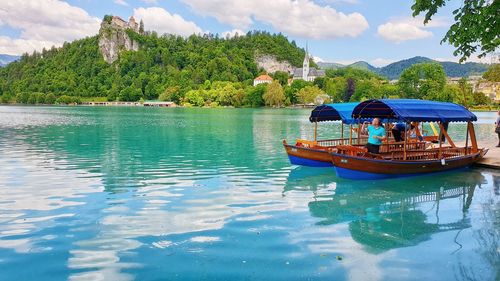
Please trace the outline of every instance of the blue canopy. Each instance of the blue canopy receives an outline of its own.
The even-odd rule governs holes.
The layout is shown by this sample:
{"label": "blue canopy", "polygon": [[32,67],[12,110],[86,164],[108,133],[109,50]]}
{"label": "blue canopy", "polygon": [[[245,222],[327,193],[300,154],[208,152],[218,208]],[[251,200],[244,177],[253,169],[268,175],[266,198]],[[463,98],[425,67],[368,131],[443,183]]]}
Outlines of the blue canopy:
{"label": "blue canopy", "polygon": [[343,123],[349,124],[353,124],[358,121],[351,117],[354,109],[358,103],[337,103],[335,104],[325,104],[318,106],[312,110],[311,114],[309,118],[310,122],[335,121],[342,120]]}
{"label": "blue canopy", "polygon": [[452,103],[412,99],[372,99],[360,103],[353,109],[352,118],[378,118],[410,122],[412,121],[419,122],[461,122],[476,121],[477,117],[463,106]]}

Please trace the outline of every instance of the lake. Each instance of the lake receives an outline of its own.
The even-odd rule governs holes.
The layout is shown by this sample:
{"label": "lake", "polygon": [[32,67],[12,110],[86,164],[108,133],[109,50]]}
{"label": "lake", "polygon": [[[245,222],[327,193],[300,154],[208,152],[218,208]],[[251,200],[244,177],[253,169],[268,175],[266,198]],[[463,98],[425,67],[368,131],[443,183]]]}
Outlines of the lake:
{"label": "lake", "polygon": [[[380,181],[355,181],[338,179],[331,168],[291,167],[281,144],[282,139],[313,138],[313,126],[307,121],[310,110],[284,109],[232,109],[104,107],[28,107],[0,106],[0,280],[482,280],[499,280],[500,273],[500,171],[472,168],[458,172]],[[496,113],[479,113],[476,128],[479,140],[494,141],[493,124]],[[338,122],[319,125],[319,137],[338,137]],[[465,124],[450,124],[450,132],[457,140],[465,137]]]}

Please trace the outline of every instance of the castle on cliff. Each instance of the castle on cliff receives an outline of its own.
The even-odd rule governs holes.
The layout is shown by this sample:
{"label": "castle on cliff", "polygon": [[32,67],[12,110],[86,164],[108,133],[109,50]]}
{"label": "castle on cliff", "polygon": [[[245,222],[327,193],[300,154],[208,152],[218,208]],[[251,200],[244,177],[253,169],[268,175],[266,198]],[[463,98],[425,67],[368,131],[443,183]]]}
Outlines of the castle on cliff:
{"label": "castle on cliff", "polygon": [[133,16],[130,17],[128,22],[127,22],[120,17],[118,16],[113,16],[110,23],[115,26],[120,28],[125,29],[129,28],[138,33],[140,33],[140,25],[138,24]]}

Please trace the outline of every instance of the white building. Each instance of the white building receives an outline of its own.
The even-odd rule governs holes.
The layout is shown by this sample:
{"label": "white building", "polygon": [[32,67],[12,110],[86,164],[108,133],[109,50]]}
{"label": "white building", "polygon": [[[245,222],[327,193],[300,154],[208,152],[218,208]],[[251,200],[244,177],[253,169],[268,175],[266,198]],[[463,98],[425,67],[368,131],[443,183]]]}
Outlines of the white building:
{"label": "white building", "polygon": [[323,70],[318,69],[314,68],[310,68],[310,54],[309,56],[307,45],[306,46],[306,51],[303,63],[303,67],[301,68],[296,68],[293,73],[293,80],[299,80],[299,79],[307,81],[313,81],[318,77],[324,77],[325,75],[325,71]]}
{"label": "white building", "polygon": [[268,75],[266,73],[255,78],[253,82],[253,86],[254,86],[265,83],[272,83],[273,79]]}

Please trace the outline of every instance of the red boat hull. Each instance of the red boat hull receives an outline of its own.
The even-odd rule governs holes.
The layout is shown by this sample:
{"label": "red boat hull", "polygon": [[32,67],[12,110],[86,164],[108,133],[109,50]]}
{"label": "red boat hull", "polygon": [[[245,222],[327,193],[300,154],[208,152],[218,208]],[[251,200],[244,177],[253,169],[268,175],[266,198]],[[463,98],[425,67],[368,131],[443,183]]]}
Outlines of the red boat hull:
{"label": "red boat hull", "polygon": [[442,160],[418,160],[404,161],[377,159],[372,159],[364,157],[344,155],[345,154],[331,153],[331,159],[338,176],[343,178],[358,179],[375,179],[399,177],[411,176],[429,173],[440,172],[468,167],[482,158],[486,151],[480,150],[477,153],[446,159],[442,163]]}

